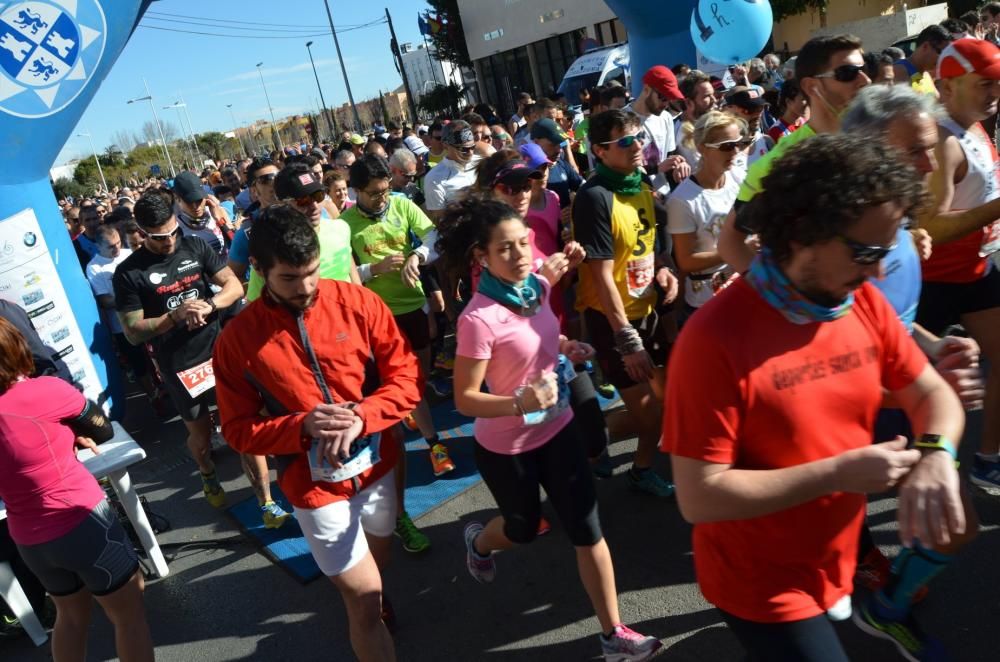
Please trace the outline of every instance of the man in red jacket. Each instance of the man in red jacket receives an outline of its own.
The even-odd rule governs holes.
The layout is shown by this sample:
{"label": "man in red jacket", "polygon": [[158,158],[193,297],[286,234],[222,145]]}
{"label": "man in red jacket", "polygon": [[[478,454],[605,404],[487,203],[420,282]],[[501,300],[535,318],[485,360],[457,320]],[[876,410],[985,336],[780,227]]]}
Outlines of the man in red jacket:
{"label": "man in red jacket", "polygon": [[382,583],[379,568],[386,561],[397,514],[392,470],[398,458],[399,443],[385,436],[396,433],[392,427],[418,404],[422,390],[416,358],[381,298],[363,287],[319,278],[319,247],[315,232],[303,214],[285,204],[267,208],[248,239],[251,264],[266,279],[264,294],[229,323],[217,342],[214,355],[218,403],[225,439],[239,452],[277,456],[278,482],[292,505],[316,562],[342,594],[349,617],[351,645],[360,660],[395,660],[393,645],[382,618]]}

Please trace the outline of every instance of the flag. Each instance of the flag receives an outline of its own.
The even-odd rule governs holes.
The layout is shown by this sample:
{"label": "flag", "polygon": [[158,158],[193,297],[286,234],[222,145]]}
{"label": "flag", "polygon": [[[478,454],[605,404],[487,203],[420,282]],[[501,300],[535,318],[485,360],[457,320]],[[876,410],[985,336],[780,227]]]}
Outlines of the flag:
{"label": "flag", "polygon": [[438,34],[445,31],[445,24],[441,21],[440,16],[433,18],[428,14],[425,19],[431,34]]}
{"label": "flag", "polygon": [[431,34],[431,29],[424,16],[418,13],[418,27],[420,34],[425,36]]}

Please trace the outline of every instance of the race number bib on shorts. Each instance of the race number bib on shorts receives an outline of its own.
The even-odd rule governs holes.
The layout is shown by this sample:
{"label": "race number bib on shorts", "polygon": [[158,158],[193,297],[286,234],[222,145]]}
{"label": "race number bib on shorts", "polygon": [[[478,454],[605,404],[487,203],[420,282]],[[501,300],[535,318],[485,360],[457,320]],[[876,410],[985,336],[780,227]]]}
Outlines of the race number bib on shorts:
{"label": "race number bib on shorts", "polygon": [[626,266],[626,275],[629,295],[633,298],[640,299],[646,296],[652,284],[654,276],[654,255],[651,253],[647,255],[628,262]]}
{"label": "race number bib on shorts", "polygon": [[983,235],[983,242],[980,248],[979,257],[988,257],[996,252],[1000,251],[1000,221],[997,221],[984,228]]}
{"label": "race number bib on shorts", "polygon": [[342,462],[342,466],[336,470],[319,452],[320,441],[313,439],[308,455],[311,476],[314,481],[329,482],[340,482],[351,479],[371,468],[380,461],[379,449],[380,443],[380,433],[376,433],[357,438],[351,445],[348,457]]}
{"label": "race number bib on shorts", "polygon": [[577,376],[574,366],[564,355],[560,354],[556,370],[558,397],[557,402],[552,406],[543,410],[527,413],[523,415],[525,425],[539,425],[555,419],[570,407],[570,395],[569,382]]}
{"label": "race number bib on shorts", "polygon": [[193,399],[215,387],[215,379],[213,367],[211,358],[203,363],[188,369],[178,372],[177,376],[187,392],[189,397]]}

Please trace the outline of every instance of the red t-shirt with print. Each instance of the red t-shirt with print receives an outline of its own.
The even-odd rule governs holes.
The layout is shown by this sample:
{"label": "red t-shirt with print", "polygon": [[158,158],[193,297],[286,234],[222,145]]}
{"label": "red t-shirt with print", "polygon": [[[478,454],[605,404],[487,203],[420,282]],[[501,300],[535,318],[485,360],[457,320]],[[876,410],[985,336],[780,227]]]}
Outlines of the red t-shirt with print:
{"label": "red t-shirt with print", "polygon": [[[667,383],[662,449],[679,456],[751,470],[779,469],[827,458],[871,443],[876,414],[882,401],[882,387],[895,391],[911,384],[928,363],[880,292],[867,282],[858,290],[852,312],[836,321],[798,325],[788,321],[741,278],[701,308],[687,323],[672,352]],[[765,516],[742,520],[696,524],[692,540],[697,577],[705,598],[726,612],[753,622],[786,622],[818,616],[852,590],[858,536],[865,510],[864,494],[836,493]]]}

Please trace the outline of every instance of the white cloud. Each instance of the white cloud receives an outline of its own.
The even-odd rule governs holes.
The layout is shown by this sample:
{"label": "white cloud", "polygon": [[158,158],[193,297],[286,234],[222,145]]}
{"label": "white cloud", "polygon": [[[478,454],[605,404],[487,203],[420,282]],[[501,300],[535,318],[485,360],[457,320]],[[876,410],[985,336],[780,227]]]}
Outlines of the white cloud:
{"label": "white cloud", "polygon": [[[289,66],[276,68],[265,65],[261,67],[262,72],[266,78],[271,77],[279,77],[294,73],[311,70],[312,66],[307,58],[305,62]],[[255,67],[253,70],[235,75],[218,82],[233,82],[260,78]],[[333,59],[320,59],[315,61],[316,69],[318,70],[328,68],[339,64],[337,60]]]}

